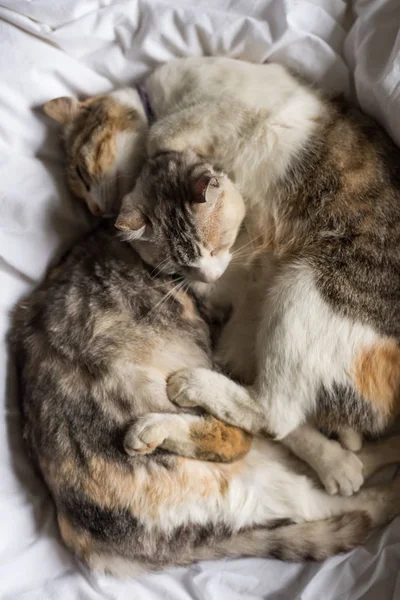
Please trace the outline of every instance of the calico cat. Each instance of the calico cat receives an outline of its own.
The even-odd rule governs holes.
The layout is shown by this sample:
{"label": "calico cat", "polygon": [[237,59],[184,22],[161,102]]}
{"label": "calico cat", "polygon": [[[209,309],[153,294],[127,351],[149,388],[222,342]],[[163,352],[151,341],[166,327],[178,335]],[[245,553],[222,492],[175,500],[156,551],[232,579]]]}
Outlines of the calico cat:
{"label": "calico cat", "polygon": [[[344,447],[320,434],[312,424],[338,432],[343,443],[355,449],[361,444],[353,434],[378,436],[393,422],[400,409],[400,321],[398,307],[400,299],[400,152],[381,128],[341,99],[331,100],[304,84],[278,65],[252,65],[227,59],[187,59],[183,67],[181,61],[163,66],[149,79],[148,90],[160,85],[179,97],[179,104],[154,124],[149,133],[148,155],[192,149],[229,173],[246,202],[246,221],[252,225],[260,247],[258,275],[263,287],[258,323],[250,332],[255,340],[256,374],[254,384],[244,389],[220,374],[198,369],[174,375],[170,381],[170,398],[183,406],[200,405],[218,417],[254,433],[267,430],[315,469],[329,492],[348,495],[358,490],[363,482],[362,465]],[[225,367],[235,375],[235,363],[248,360],[233,327],[228,327],[224,339],[232,354]],[[208,268],[218,263],[220,256],[203,255]],[[191,72],[190,83],[181,75],[184,68]],[[205,91],[197,94],[200,84]]]}
{"label": "calico cat", "polygon": [[[242,431],[207,416],[180,412],[167,398],[166,380],[171,373],[186,367],[212,368],[209,330],[197,307],[208,303],[204,288],[198,302],[185,283],[188,277],[204,278],[201,252],[221,248],[228,256],[243,216],[243,202],[230,180],[191,153],[173,156],[161,155],[147,164],[132,198],[134,206],[125,206],[116,223],[126,241],[121,240],[111,222],[105,221],[69,251],[31,296],[16,309],[13,340],[22,395],[24,438],[55,502],[60,533],[66,544],[93,570],[125,576],[160,567],[225,556],[271,556],[288,560],[321,559],[363,542],[372,527],[390,520],[400,512],[400,483],[362,490],[352,498],[332,497],[318,487],[312,472],[280,444],[266,439],[253,439]],[[400,461],[400,437],[364,448],[359,455],[367,476],[386,464]],[[177,283],[175,273],[186,277]]]}
{"label": "calico cat", "polygon": [[[145,84],[157,121],[150,131],[149,155],[163,151],[182,151],[190,147],[226,169],[247,202],[246,222],[257,247],[257,286],[233,288],[237,308],[223,333],[224,358],[229,372],[255,386],[244,391],[220,375],[197,371],[179,375],[171,383],[171,397],[181,402],[202,404],[206,409],[252,431],[267,430],[314,467],[329,493],[352,494],[363,482],[362,465],[353,454],[317,432],[310,422],[338,432],[343,446],[357,451],[364,433],[376,435],[383,431],[398,412],[400,377],[399,325],[396,310],[399,297],[399,152],[379,127],[342,101],[329,100],[297,80],[279,65],[254,65],[224,58],[193,58],[176,60],[154,71]],[[47,113],[69,127],[78,119],[82,120],[81,105],[71,98],[48,102]],[[207,264],[222,271],[226,264],[216,256],[207,255]],[[131,94],[130,107],[140,113],[141,102]],[[78,152],[72,159],[72,165],[82,159]],[[249,368],[249,362],[255,362],[256,370]],[[248,302],[242,292],[250,293]]]}

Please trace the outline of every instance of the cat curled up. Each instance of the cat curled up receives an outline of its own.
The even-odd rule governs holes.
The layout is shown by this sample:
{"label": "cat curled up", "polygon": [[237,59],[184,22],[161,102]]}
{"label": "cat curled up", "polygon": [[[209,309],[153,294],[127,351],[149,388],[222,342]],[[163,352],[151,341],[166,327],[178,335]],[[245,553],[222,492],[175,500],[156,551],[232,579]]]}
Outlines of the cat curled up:
{"label": "cat curled up", "polygon": [[[327,495],[312,471],[277,441],[255,437],[208,416],[183,411],[168,399],[166,381],[171,374],[184,368],[212,368],[209,328],[202,315],[210,313],[213,303],[207,299],[207,286],[197,292],[198,284],[189,287],[189,280],[203,278],[202,252],[218,247],[229,253],[234,243],[244,214],[244,201],[229,179],[192,153],[162,154],[147,163],[134,190],[141,202],[141,214],[126,205],[115,223],[123,232],[123,240],[112,223],[106,221],[79,241],[49,273],[42,284],[16,310],[12,336],[21,388],[24,438],[53,498],[62,539],[92,570],[126,576],[170,565],[184,565],[200,559],[242,556],[270,556],[288,560],[321,559],[364,542],[372,527],[387,522],[400,512],[400,482],[364,489],[350,498]],[[384,465],[400,461],[400,438],[365,446],[358,455],[366,477]]]}
{"label": "cat curled up", "polygon": [[[199,154],[208,156],[234,177],[235,184],[246,200],[247,220],[262,240],[257,274],[263,289],[257,329],[250,332],[255,343],[256,380],[246,389],[219,374],[197,369],[177,374],[170,381],[170,398],[184,406],[200,405],[218,417],[253,433],[268,430],[316,470],[329,493],[350,494],[358,490],[363,481],[362,467],[342,446],[320,434],[312,424],[337,432],[344,446],[357,449],[360,443],[354,433],[378,436],[398,415],[400,403],[400,321],[398,307],[400,299],[400,152],[381,128],[342,100],[329,100],[303,84],[278,65],[249,66],[235,61],[232,73],[227,66],[225,91],[219,102],[196,103],[191,92],[181,88],[179,110],[159,120],[150,131],[149,154],[195,148]],[[223,334],[225,349],[243,346],[235,335],[235,325],[246,319],[246,298]],[[233,118],[224,120],[223,113],[228,110],[229,83],[236,83],[242,69],[242,98],[238,96]],[[233,359],[221,360],[232,374],[239,359],[238,352],[229,350]],[[174,73],[173,65],[165,66],[164,73]],[[220,257],[207,256],[208,266]],[[206,78],[207,67],[203,65],[198,67]]]}
{"label": "cat curled up", "polygon": [[[250,432],[268,431],[313,467],[330,493],[354,494],[363,482],[362,463],[347,449],[359,449],[362,435],[380,435],[398,414],[400,395],[400,324],[398,308],[400,297],[400,153],[388,137],[374,122],[340,100],[330,100],[302,83],[279,65],[254,65],[224,58],[193,58],[174,61],[154,71],[145,84],[157,122],[150,128],[148,148],[149,157],[162,152],[181,152],[191,149],[223,168],[245,199],[250,251],[254,247],[259,285],[254,311],[248,310],[252,303],[245,286],[234,289],[235,311],[221,338],[225,353],[221,360],[232,375],[250,385],[244,389],[219,373],[196,369],[178,374],[170,380],[170,398],[184,405],[200,405],[227,422],[245,427]],[[87,108],[70,99],[58,99],[47,104],[47,114],[64,123],[67,140],[73,136],[75,120],[84,118]],[[212,280],[222,275],[229,261],[228,253],[206,250],[202,257],[202,276]],[[139,116],[141,104],[135,90],[122,90],[110,97],[90,99],[91,103],[127,102]],[[342,446],[319,433],[314,425],[338,433]],[[248,378],[249,356],[254,358],[255,372]],[[118,172],[118,135],[113,169]],[[78,150],[70,164],[86,159]],[[145,136],[146,125],[136,128]],[[103,171],[103,182],[111,175]]]}
{"label": "cat curled up", "polygon": [[[253,385],[244,390],[219,374],[199,370],[180,374],[170,382],[171,398],[184,404],[199,404],[227,421],[245,426],[249,431],[268,430],[313,467],[330,493],[352,494],[363,482],[362,464],[347,449],[358,450],[363,434],[380,434],[397,415],[400,395],[399,303],[399,153],[383,131],[369,119],[340,101],[330,101],[294,78],[279,65],[258,65],[222,58],[191,58],[175,60],[157,69],[146,81],[146,90],[157,121],[150,131],[149,153],[193,149],[230,174],[246,202],[246,220],[249,233],[246,260],[251,263],[251,251],[255,248],[256,278],[262,282],[254,298],[244,299],[245,285],[234,288],[235,310],[221,341],[224,352],[221,361],[236,378]],[[112,181],[130,182],[128,164],[135,176],[142,163],[148,125],[138,93],[132,88],[80,102],[70,98],[53,99],[44,107],[48,115],[63,124],[68,153],[68,172],[71,186],[96,214],[116,211],[123,194],[120,188],[119,201],[109,192]],[[222,272],[229,258],[207,255],[202,262],[210,277]],[[312,423],[338,433],[342,446],[319,434]]]}

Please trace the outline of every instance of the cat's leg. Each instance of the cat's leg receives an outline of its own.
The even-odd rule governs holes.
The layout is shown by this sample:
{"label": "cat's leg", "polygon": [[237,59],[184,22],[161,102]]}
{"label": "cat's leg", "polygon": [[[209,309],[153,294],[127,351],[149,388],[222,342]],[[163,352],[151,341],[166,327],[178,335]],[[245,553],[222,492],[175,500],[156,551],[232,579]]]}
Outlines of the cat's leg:
{"label": "cat's leg", "polygon": [[351,452],[336,442],[328,439],[306,423],[311,418],[318,425],[321,418],[345,427],[342,433],[344,445],[350,444],[355,451],[359,445],[359,439],[349,439],[349,429],[353,426],[362,431],[372,427],[379,432],[388,421],[388,415],[380,412],[372,402],[364,401],[354,390],[353,374],[357,349],[368,348],[376,342],[377,335],[372,329],[336,313],[326,302],[322,296],[316,282],[314,273],[308,265],[287,265],[276,281],[266,317],[262,322],[258,343],[259,363],[256,395],[266,411],[269,423],[268,429],[297,455],[312,466],[330,494],[340,493],[346,495],[356,492],[363,482],[363,468],[359,459]]}
{"label": "cat's leg", "polygon": [[204,368],[182,369],[168,378],[167,385],[167,391],[170,400],[182,407],[190,407],[201,406],[219,419],[234,426],[240,427],[251,433],[259,433],[264,430],[268,433],[267,428],[268,422],[262,407],[252,395],[250,390],[241,386],[221,373]]}
{"label": "cat's leg", "polygon": [[343,447],[353,452],[357,452],[362,448],[363,439],[361,435],[351,427],[342,427],[338,432],[338,438],[340,442]]}
{"label": "cat's leg", "polygon": [[150,413],[139,418],[129,427],[124,439],[124,448],[128,454],[148,454],[160,447],[185,457],[217,462],[230,462],[241,458],[249,451],[251,444],[251,436],[243,430],[220,421],[209,415],[201,416],[186,414]]}
{"label": "cat's leg", "polygon": [[165,376],[156,369],[116,364],[114,368],[114,377],[118,376],[119,383],[125,386],[127,398],[133,388],[134,397],[133,401],[135,410],[133,416],[139,415],[128,428],[125,437],[124,446],[127,453],[132,454],[139,453],[144,454],[153,452],[158,446],[182,456],[217,462],[230,462],[244,456],[251,447],[251,436],[243,430],[219,421],[210,415],[202,416],[187,414],[176,414],[177,406],[168,400]]}
{"label": "cat's leg", "polygon": [[[201,406],[218,418],[233,425],[240,426],[252,433],[263,432],[272,435],[276,432],[270,427],[270,421],[262,403],[258,401],[257,396],[251,388],[245,389],[223,375],[201,368],[180,371],[169,378],[167,388],[170,399],[181,406]],[[354,453],[345,449],[337,442],[329,439],[318,431],[313,425],[303,424],[296,427],[281,440],[293,453],[306,462],[315,470],[329,493],[334,494],[339,491],[345,495],[350,495],[359,489],[364,481],[362,463]]]}
{"label": "cat's leg", "polygon": [[358,491],[364,482],[363,467],[362,462],[356,454],[342,447],[340,443],[329,439],[318,431],[313,425],[304,424],[297,427],[280,441],[297,456],[307,463],[315,470],[328,493],[332,495],[339,493],[343,495],[348,496]]}

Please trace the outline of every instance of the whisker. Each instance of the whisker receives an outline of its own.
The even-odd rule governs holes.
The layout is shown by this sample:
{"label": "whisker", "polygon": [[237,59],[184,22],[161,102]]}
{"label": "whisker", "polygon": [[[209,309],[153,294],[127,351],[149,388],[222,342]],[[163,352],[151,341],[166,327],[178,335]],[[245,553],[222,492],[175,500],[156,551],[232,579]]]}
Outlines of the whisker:
{"label": "whisker", "polygon": [[157,308],[159,308],[166,303],[169,298],[179,289],[185,284],[181,281],[176,285],[166,294],[161,299],[151,310],[148,314],[150,314],[154,312]]}
{"label": "whisker", "polygon": [[156,267],[153,270],[150,275],[150,276],[154,278],[158,276],[164,271],[168,268],[170,267],[171,263],[170,259],[166,258]]}
{"label": "whisker", "polygon": [[175,278],[177,279],[166,280],[161,283],[155,285],[151,285],[142,287],[140,287],[140,291],[143,291],[151,289],[158,289],[164,287],[170,283],[175,283],[180,281],[180,278]]}
{"label": "whisker", "polygon": [[234,256],[238,254],[243,250],[253,243],[261,237],[265,235],[266,232],[265,231],[263,232],[251,239],[246,243],[241,246],[241,247],[237,249],[232,252],[232,256]]}
{"label": "whisker", "polygon": [[170,260],[169,257],[164,258],[160,263],[159,263],[154,267],[153,271],[154,271],[164,264],[166,261]]}

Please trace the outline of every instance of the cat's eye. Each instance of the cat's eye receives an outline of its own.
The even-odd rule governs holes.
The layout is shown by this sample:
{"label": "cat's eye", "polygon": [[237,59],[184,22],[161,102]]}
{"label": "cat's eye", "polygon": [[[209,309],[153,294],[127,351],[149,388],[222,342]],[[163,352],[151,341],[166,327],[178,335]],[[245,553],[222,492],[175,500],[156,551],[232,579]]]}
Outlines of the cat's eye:
{"label": "cat's eye", "polygon": [[89,191],[90,193],[90,185],[88,182],[87,177],[84,177],[83,173],[78,164],[76,167],[76,173],[77,175],[84,185],[88,193]]}

